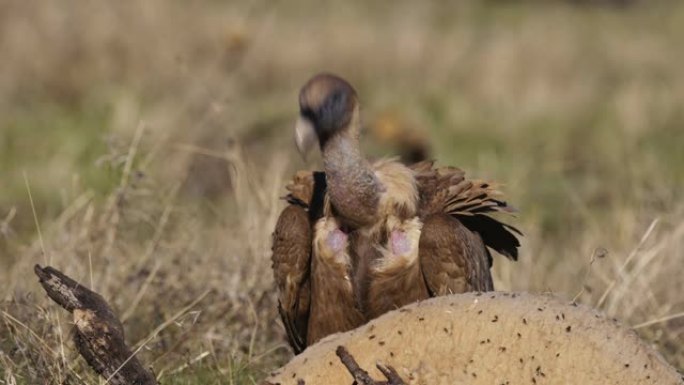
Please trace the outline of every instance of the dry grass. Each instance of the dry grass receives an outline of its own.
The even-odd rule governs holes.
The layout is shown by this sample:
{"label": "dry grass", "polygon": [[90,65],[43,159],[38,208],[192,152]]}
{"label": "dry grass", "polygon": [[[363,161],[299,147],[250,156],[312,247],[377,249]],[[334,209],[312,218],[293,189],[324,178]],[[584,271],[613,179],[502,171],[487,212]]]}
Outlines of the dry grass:
{"label": "dry grass", "polygon": [[[0,312],[0,383],[36,383],[47,377],[55,383],[98,383],[71,349],[69,319],[45,298],[32,275],[33,263],[51,264],[106,296],[124,319],[129,340],[165,383],[252,383],[289,356],[276,315],[269,258],[270,233],[280,208],[284,181],[301,164],[290,144],[298,87],[309,75],[322,69],[343,73],[357,85],[368,120],[389,110],[429,133],[439,161],[464,167],[470,174],[504,181],[511,202],[522,209],[518,223],[526,233],[519,263],[494,262],[497,289],[548,291],[594,305],[635,328],[679,368],[684,368],[683,337],[684,187],[684,51],[678,49],[684,29],[684,7],[678,2],[659,2],[624,8],[574,7],[562,2],[545,3],[473,2],[395,3],[391,9],[362,7],[360,1],[335,4],[249,2],[72,2],[66,4],[0,0],[0,171],[4,177],[0,194]],[[37,212],[33,216],[27,183]]]}

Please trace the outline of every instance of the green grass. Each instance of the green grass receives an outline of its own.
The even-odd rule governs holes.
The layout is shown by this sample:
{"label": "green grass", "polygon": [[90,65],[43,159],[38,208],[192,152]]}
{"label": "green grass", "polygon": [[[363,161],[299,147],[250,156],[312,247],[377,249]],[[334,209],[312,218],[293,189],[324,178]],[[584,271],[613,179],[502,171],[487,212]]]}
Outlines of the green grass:
{"label": "green grass", "polygon": [[160,382],[165,385],[208,384],[214,385],[225,384],[258,384],[258,379],[264,376],[260,373],[250,370],[249,366],[241,363],[234,363],[226,368],[221,368],[206,366],[191,367],[178,373],[175,373],[164,378]]}
{"label": "green grass", "polygon": [[108,154],[107,137],[110,133],[110,125],[111,114],[106,108],[89,106],[76,109],[53,103],[18,109],[1,123],[0,134],[0,172],[3,176],[3,187],[0,191],[0,206],[4,211],[15,205],[21,213],[13,223],[14,231],[23,236],[31,236],[35,230],[32,218],[23,214],[29,212],[30,208],[24,177],[24,173],[30,184],[35,205],[40,218],[54,218],[63,210],[65,202],[73,198],[73,190],[86,186],[102,198],[118,183],[119,174],[104,161],[99,167],[96,162]]}

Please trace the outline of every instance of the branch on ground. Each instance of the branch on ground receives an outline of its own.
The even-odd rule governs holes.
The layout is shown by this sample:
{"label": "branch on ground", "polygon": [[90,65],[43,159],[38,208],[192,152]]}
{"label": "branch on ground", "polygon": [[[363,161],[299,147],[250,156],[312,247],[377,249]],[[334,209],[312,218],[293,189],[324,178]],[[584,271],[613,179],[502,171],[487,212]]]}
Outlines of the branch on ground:
{"label": "branch on ground", "polygon": [[77,349],[92,369],[105,379],[109,384],[120,385],[154,385],[158,384],[153,374],[144,367],[125,343],[123,326],[103,297],[81,285],[77,282],[54,268],[36,265],[33,270],[39,278],[40,283],[50,298],[66,310],[72,313],[75,326],[74,341]]}
{"label": "branch on ground", "polygon": [[395,369],[390,366],[385,366],[379,363],[375,365],[383,374],[386,377],[387,381],[376,381],[371,378],[368,372],[362,369],[353,357],[344,346],[338,346],[336,350],[336,354],[347,369],[354,379],[356,384],[363,385],[406,385],[406,384],[397,373]]}

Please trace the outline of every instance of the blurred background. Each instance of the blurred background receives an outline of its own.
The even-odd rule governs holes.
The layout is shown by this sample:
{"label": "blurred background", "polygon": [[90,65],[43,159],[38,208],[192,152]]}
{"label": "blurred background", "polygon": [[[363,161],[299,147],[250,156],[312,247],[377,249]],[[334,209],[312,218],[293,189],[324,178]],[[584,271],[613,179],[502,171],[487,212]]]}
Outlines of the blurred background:
{"label": "blurred background", "polygon": [[496,289],[547,292],[596,307],[635,329],[679,369],[684,368],[684,81],[684,2],[673,0],[498,1],[366,2],[163,0],[105,2],[75,0],[63,2],[0,0],[0,349],[0,383],[93,383],[98,382],[72,350],[69,318],[41,292],[31,266],[49,263],[102,294],[123,318],[129,342],[164,383],[254,383],[291,357],[277,316],[270,264],[270,234],[283,204],[284,184],[297,169],[320,167],[320,158],[302,162],[292,142],[299,87],[316,72],[331,71],[348,79],[360,94],[368,155],[375,157],[396,154],[408,159],[427,157],[465,169],[468,176],[501,181],[509,202],[521,210],[515,223],[525,234],[518,263],[495,257]]}

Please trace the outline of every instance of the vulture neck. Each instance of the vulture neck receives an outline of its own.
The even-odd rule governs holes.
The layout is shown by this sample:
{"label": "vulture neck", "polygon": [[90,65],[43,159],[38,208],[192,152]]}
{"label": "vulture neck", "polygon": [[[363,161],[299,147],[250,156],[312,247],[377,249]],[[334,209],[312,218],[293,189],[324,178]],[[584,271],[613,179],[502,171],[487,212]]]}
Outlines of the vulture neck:
{"label": "vulture neck", "polygon": [[370,164],[361,153],[358,138],[346,132],[342,132],[330,138],[325,144],[322,149],[324,165],[327,180],[328,194],[335,212],[344,224],[356,228],[371,224],[375,222],[380,193],[382,188]]}

